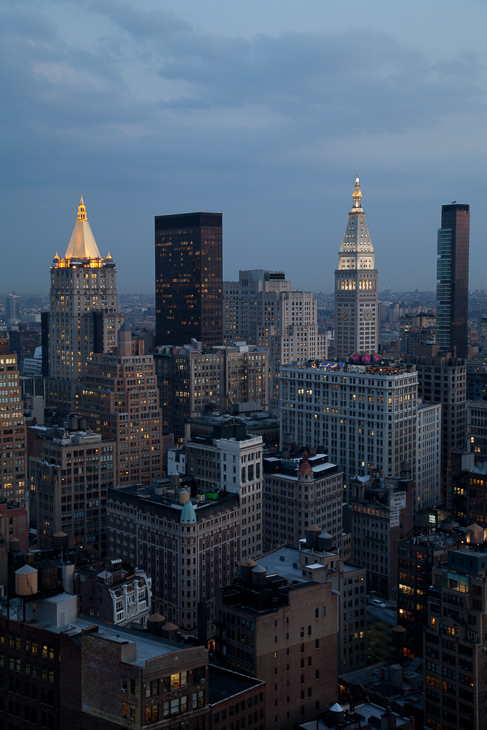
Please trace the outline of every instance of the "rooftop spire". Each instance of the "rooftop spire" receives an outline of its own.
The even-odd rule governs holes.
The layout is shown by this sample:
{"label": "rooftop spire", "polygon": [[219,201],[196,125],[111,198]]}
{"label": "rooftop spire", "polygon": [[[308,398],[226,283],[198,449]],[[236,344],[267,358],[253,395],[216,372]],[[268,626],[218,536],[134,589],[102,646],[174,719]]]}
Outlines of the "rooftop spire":
{"label": "rooftop spire", "polygon": [[84,204],[83,196],[81,194],[80,201],[78,208],[78,212],[77,221],[87,221],[86,208]]}
{"label": "rooftop spire", "polygon": [[362,193],[360,189],[360,182],[359,177],[357,172],[354,191],[352,196],[353,202],[352,210],[362,209],[362,205],[361,201],[362,197]]}
{"label": "rooftop spire", "polygon": [[88,221],[83,197],[81,195],[76,222],[64,259],[70,259],[74,258],[83,260],[86,259],[101,259],[99,251]]}

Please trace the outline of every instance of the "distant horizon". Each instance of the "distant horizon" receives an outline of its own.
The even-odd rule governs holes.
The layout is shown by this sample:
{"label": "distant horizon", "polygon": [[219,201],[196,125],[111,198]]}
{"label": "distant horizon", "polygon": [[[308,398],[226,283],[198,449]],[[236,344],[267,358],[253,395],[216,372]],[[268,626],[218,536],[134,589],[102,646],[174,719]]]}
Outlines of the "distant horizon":
{"label": "distant horizon", "polygon": [[[411,289],[395,289],[391,287],[386,287],[379,291],[379,297],[386,294],[389,288],[392,294],[399,295],[414,294],[416,291],[419,294],[429,294],[436,295],[436,288],[432,289],[421,289],[417,288]],[[43,296],[45,297],[50,295],[50,290],[31,292],[33,291],[22,291],[15,287],[12,287],[16,295],[22,298],[24,296],[32,296],[30,297]],[[152,291],[135,291],[121,290],[117,287],[118,296],[135,296],[139,295],[146,296],[153,296],[155,300],[155,289]],[[303,288],[297,288],[293,286],[293,291],[312,291],[314,295],[321,294],[332,296],[335,290],[315,290]],[[469,295],[485,292],[487,295],[487,288],[469,289]],[[13,293],[9,291],[5,293],[0,293],[0,298],[5,298]],[[224,281],[230,281],[225,278]]]}

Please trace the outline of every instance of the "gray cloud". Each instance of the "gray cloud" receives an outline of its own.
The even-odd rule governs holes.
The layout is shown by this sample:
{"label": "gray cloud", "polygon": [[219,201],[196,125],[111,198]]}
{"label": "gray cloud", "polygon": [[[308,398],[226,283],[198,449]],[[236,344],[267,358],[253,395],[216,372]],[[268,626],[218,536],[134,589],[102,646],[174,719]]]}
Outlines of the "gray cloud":
{"label": "gray cloud", "polygon": [[[102,208],[124,210],[119,197],[129,195],[134,202],[130,220],[116,229],[109,222],[100,228],[101,235],[114,237],[121,250],[119,269],[129,261],[129,241],[143,234],[145,261],[152,265],[152,215],[191,208],[224,208],[229,232],[226,257],[234,273],[241,266],[275,266],[273,247],[262,262],[264,246],[275,234],[304,287],[308,263],[293,261],[293,247],[303,233],[304,216],[309,256],[323,256],[323,230],[313,231],[312,215],[335,215],[337,203],[343,212],[329,230],[332,269],[350,201],[341,190],[338,204],[335,181],[354,176],[357,167],[368,170],[370,190],[395,164],[404,166],[403,180],[425,179],[430,190],[436,182],[431,175],[431,167],[445,168],[444,179],[470,190],[467,180],[481,160],[458,162],[451,172],[436,147],[454,128],[459,151],[465,144],[464,139],[480,137],[481,121],[485,116],[484,66],[473,48],[452,58],[416,49],[411,41],[374,30],[327,32],[285,32],[274,36],[228,37],[197,30],[171,12],[113,0],[36,5],[20,2],[3,6],[0,61],[6,73],[1,134],[9,143],[5,159],[10,172],[2,185],[12,210],[20,211],[27,200],[48,231],[53,212],[44,203],[59,194],[57,205],[76,207],[78,192],[96,192],[91,210],[102,219]],[[391,229],[390,192],[385,189],[384,231]],[[255,218],[251,238],[244,233],[245,210]],[[82,15],[80,27],[68,25],[70,6]],[[38,266],[45,266],[45,253],[38,252]],[[7,236],[15,232],[14,220],[7,224]],[[53,243],[45,236],[49,257]]]}

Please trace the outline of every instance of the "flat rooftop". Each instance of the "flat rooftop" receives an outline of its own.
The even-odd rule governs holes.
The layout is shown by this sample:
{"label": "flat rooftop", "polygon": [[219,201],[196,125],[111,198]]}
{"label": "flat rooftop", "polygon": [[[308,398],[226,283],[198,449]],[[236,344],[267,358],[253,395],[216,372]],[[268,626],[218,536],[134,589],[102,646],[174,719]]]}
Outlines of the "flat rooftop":
{"label": "flat rooftop", "polygon": [[254,688],[261,690],[266,685],[263,681],[209,664],[209,705],[213,705],[226,700]]}
{"label": "flat rooftop", "polygon": [[308,364],[289,363],[282,366],[282,369],[316,370],[323,371],[324,374],[331,373],[364,374],[384,376],[393,376],[412,373],[416,372],[416,366],[399,366],[389,365],[385,363],[356,364],[350,363],[336,363],[323,361],[319,362],[314,361]]}
{"label": "flat rooftop", "polygon": [[[93,634],[103,639],[121,644],[136,643],[136,659],[129,664],[144,667],[147,661],[174,652],[179,652],[188,647],[178,642],[174,642],[158,637],[148,635],[140,631],[106,624],[95,618],[87,618],[79,616],[62,625],[56,625],[47,621],[38,620],[34,623],[28,620],[26,625],[32,625],[38,628],[44,629],[56,634],[67,634],[71,636],[81,635],[83,632]],[[61,593],[42,600],[52,604],[59,604],[71,602],[73,598],[73,594]],[[10,614],[13,619],[12,610]]]}

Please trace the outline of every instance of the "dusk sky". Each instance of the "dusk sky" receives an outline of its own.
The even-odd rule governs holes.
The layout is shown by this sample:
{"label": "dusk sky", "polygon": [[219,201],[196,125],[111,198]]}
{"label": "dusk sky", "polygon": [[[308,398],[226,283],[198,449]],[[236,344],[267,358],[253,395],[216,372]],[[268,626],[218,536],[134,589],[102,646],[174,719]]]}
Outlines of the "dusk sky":
{"label": "dusk sky", "polygon": [[74,227],[79,199],[83,193],[90,224],[102,256],[110,251],[116,263],[119,292],[154,292],[154,215],[208,210],[223,212],[224,279],[237,279],[239,268],[283,269],[296,289],[331,292],[356,174],[360,176],[365,212],[376,255],[380,289],[419,290],[436,288],[436,233],[440,223],[441,205],[452,201],[471,204],[470,289],[487,288],[487,228],[481,216],[486,214],[487,46],[487,5],[485,0],[411,0],[401,3],[388,0],[348,3],[337,0],[248,0],[243,4],[230,0],[60,0],[3,0],[0,13],[2,88],[2,164],[0,294],[49,291],[49,266],[56,251],[63,257]]}

